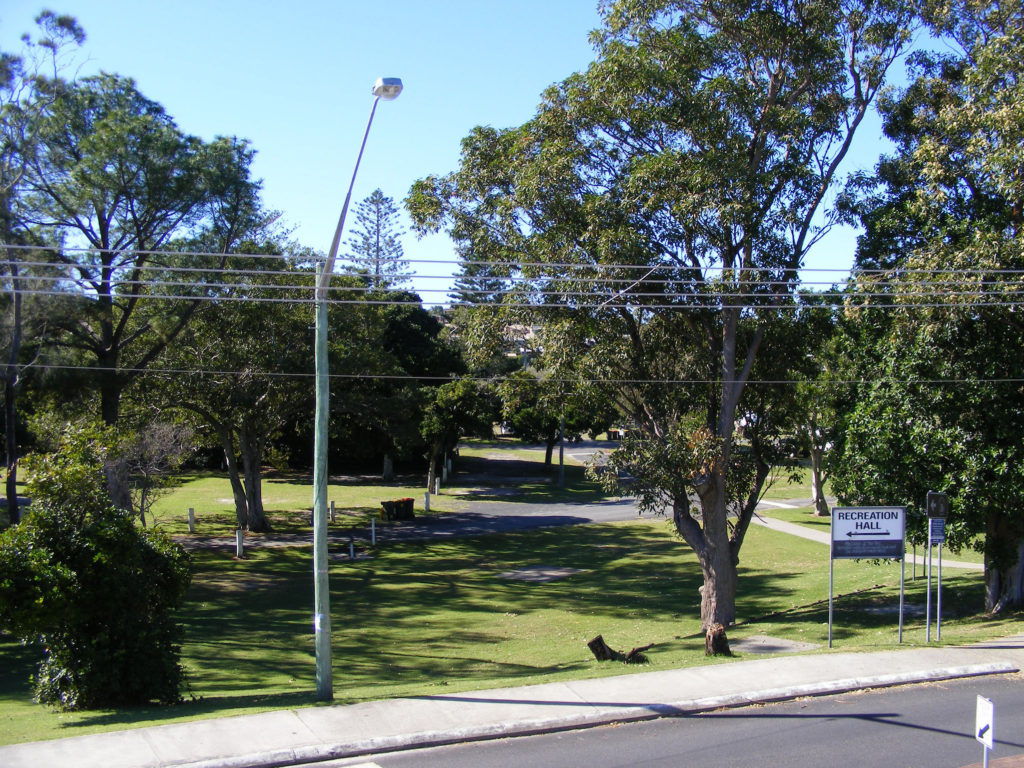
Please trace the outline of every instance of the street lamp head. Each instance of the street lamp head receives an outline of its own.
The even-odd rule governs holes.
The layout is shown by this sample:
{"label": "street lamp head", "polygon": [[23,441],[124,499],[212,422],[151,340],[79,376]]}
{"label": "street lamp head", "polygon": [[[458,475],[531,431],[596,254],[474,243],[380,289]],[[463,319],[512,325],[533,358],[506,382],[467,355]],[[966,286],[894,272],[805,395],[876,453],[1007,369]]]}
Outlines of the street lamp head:
{"label": "street lamp head", "polygon": [[375,97],[385,100],[392,100],[398,97],[402,90],[403,86],[401,79],[399,78],[382,77],[377,80],[373,87],[372,92]]}

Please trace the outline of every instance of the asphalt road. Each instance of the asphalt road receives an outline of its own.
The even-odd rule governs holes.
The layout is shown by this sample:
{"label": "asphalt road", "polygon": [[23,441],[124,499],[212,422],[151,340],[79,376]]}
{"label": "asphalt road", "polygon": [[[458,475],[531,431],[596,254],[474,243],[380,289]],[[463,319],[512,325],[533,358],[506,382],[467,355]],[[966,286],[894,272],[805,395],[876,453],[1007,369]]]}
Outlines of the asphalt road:
{"label": "asphalt road", "polygon": [[332,766],[379,766],[385,768],[486,768],[533,766],[548,768],[682,768],[688,766],[728,765],[732,768],[798,768],[802,766],[857,766],[861,768],[956,768],[982,762],[982,745],[973,738],[977,696],[981,694],[995,703],[995,745],[990,760],[1024,754],[1024,676],[1016,674],[901,687],[823,697],[579,731],[465,744],[318,764],[321,768]]}

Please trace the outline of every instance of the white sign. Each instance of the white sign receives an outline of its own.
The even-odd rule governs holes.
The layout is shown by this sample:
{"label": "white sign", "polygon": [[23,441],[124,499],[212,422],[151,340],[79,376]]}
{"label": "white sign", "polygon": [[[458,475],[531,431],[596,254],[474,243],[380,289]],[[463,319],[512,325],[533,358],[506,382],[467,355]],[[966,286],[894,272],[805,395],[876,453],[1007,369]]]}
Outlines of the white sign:
{"label": "white sign", "polygon": [[835,507],[832,511],[831,529],[832,533],[832,558],[888,558],[903,559],[906,507]]}
{"label": "white sign", "polygon": [[990,751],[993,747],[993,734],[994,706],[992,701],[978,694],[977,699],[976,717],[975,736],[976,740],[980,742]]}

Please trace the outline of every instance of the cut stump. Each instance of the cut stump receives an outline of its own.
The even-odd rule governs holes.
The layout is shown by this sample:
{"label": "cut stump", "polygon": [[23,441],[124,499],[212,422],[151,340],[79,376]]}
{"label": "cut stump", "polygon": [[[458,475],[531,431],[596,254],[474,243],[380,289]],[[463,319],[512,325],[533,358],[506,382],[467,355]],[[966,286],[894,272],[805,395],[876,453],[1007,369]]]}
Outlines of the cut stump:
{"label": "cut stump", "polygon": [[627,664],[634,664],[647,663],[648,659],[642,652],[651,649],[654,644],[632,648],[628,653],[624,654],[609,647],[600,634],[587,643],[587,644],[597,661],[620,661]]}
{"label": "cut stump", "polygon": [[706,634],[706,641],[705,643],[706,655],[721,655],[730,656],[732,655],[726,634],[725,628],[721,623],[716,623],[707,628]]}

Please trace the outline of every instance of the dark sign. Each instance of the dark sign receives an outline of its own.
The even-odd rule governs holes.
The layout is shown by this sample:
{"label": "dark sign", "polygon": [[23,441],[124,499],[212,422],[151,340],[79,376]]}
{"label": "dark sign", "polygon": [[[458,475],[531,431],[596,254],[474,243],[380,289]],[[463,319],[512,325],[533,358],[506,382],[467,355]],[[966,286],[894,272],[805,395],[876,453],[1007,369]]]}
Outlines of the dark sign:
{"label": "dark sign", "polygon": [[947,518],[949,513],[949,503],[947,494],[942,492],[928,491],[926,498],[927,517],[932,518]]}

